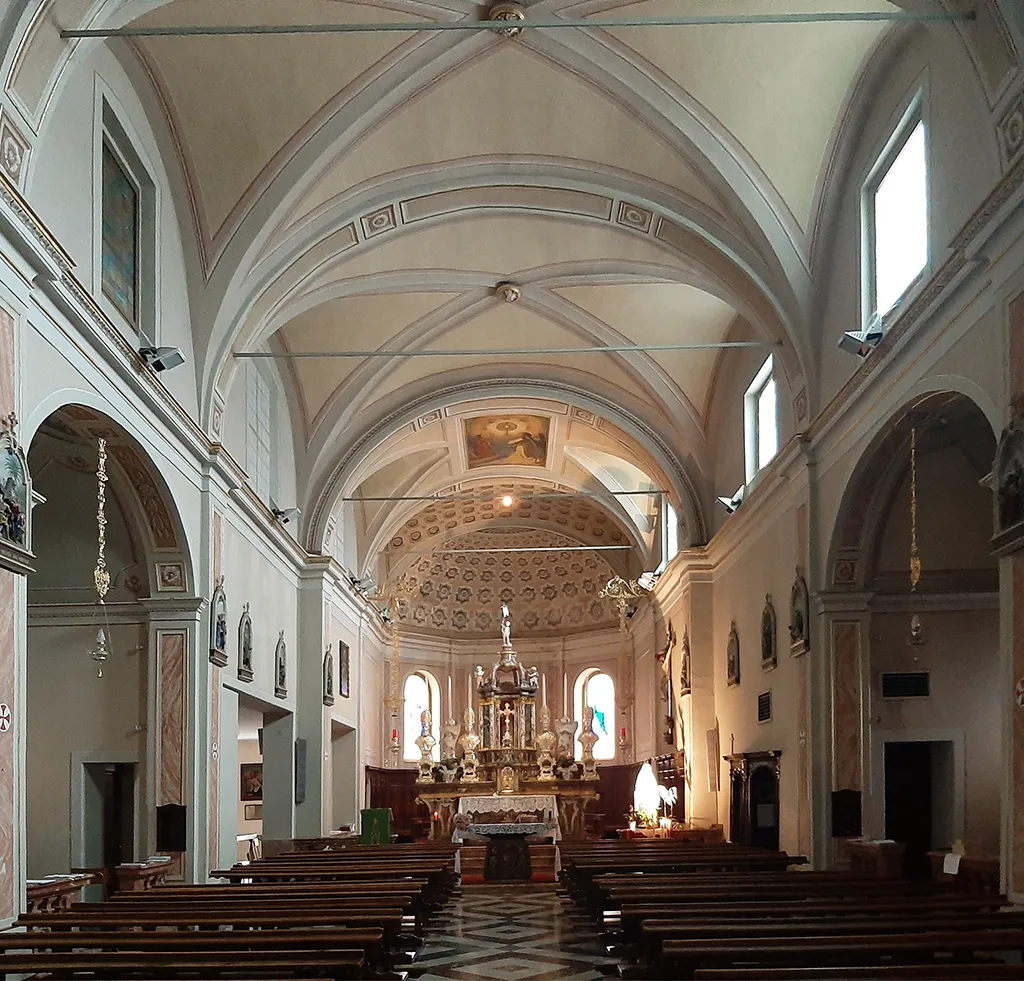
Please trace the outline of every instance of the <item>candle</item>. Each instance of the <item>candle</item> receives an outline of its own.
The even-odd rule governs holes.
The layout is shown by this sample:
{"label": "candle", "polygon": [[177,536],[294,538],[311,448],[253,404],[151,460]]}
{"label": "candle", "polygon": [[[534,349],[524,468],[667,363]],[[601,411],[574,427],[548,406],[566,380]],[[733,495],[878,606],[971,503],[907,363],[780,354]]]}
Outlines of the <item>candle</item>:
{"label": "candle", "polygon": [[450,718],[454,711],[452,692],[452,678],[449,672],[447,679],[447,705]]}
{"label": "candle", "polygon": [[472,672],[470,671],[467,676],[467,708],[472,708]]}
{"label": "candle", "polygon": [[547,706],[546,681],[546,673],[542,675],[542,705]]}
{"label": "candle", "polygon": [[562,707],[563,717],[568,717],[567,672],[563,672],[563,703]]}
{"label": "candle", "polygon": [[622,740],[625,740],[626,736],[626,728],[624,725],[621,729],[621,736]]}
{"label": "candle", "polygon": [[393,728],[391,732],[391,737],[392,741],[398,740],[397,739],[397,729]]}

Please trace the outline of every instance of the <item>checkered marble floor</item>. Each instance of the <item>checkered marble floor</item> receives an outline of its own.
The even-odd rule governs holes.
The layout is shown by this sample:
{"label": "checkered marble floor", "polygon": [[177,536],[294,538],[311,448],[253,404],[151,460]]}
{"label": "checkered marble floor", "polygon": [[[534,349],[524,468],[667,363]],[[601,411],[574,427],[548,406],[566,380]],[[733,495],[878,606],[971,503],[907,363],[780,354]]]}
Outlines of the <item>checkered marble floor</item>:
{"label": "checkered marble floor", "polygon": [[463,885],[461,897],[431,926],[426,945],[409,973],[417,981],[593,981],[609,976],[616,962],[602,952],[593,926],[566,913],[553,885],[503,883],[491,885]]}

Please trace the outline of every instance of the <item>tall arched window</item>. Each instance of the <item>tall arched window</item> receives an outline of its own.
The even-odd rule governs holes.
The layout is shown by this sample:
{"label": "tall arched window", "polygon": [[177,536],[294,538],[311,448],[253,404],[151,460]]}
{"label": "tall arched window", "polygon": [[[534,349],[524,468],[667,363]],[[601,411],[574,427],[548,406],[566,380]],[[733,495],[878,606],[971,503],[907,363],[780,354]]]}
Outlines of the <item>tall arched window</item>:
{"label": "tall arched window", "polygon": [[599,738],[594,747],[594,757],[598,760],[610,760],[615,758],[615,704],[614,681],[610,676],[596,668],[588,668],[578,676],[574,688],[575,718],[579,724],[575,749],[576,759],[580,758],[582,750],[578,737],[583,727],[584,706],[591,706],[594,710],[594,720],[593,729]]}
{"label": "tall arched window", "polygon": [[431,730],[435,740],[432,756],[435,760],[440,760],[440,690],[437,680],[427,671],[415,671],[407,677],[404,687],[404,722],[403,759],[407,762],[414,762],[420,760],[420,751],[415,741],[421,733],[421,714],[425,709],[431,712]]}

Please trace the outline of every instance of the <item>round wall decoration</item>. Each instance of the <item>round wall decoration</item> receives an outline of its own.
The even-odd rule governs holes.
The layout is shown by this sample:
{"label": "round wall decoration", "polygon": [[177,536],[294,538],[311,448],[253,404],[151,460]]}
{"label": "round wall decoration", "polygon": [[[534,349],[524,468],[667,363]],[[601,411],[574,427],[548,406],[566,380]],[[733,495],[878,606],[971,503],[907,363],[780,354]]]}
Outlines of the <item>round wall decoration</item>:
{"label": "round wall decoration", "polygon": [[11,728],[12,722],[12,715],[11,710],[8,704],[0,702],[0,732],[6,732]]}
{"label": "round wall decoration", "polygon": [[[1024,677],[1017,682],[1015,689],[1015,700],[1018,707],[1024,707]],[[4,708],[7,706],[1,706]]]}

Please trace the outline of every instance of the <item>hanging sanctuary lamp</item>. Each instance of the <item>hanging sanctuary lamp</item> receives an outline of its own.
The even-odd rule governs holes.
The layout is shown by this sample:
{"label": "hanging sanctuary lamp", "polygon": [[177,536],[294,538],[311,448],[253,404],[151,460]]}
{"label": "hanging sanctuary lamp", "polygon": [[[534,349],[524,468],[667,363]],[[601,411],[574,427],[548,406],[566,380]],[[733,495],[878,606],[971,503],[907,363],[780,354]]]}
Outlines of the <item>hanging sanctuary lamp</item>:
{"label": "hanging sanctuary lamp", "polygon": [[[915,592],[922,573],[922,564],[918,550],[917,529],[918,504],[917,499],[917,442],[916,427],[911,429],[910,460],[910,555],[909,564],[911,592]],[[920,615],[916,611],[911,615],[909,643],[914,651],[914,661],[918,658],[917,649],[925,643]]]}
{"label": "hanging sanctuary lamp", "polygon": [[111,582],[111,578],[105,562],[105,531],[107,522],[105,514],[105,486],[107,482],[106,465],[106,439],[98,438],[97,492],[97,535],[98,545],[97,560],[93,575],[103,622],[96,635],[95,647],[88,652],[90,657],[98,664],[98,678],[103,678],[103,666],[110,654],[110,632],[105,600]]}

